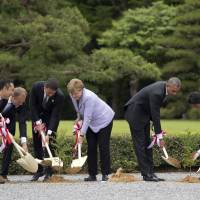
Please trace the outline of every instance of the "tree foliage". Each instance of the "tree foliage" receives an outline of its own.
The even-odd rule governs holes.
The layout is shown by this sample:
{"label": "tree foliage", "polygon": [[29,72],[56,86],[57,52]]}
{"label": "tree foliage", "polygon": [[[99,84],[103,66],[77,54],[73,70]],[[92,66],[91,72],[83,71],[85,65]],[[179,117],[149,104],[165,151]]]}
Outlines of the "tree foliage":
{"label": "tree foliage", "polygon": [[[25,80],[27,85],[38,79],[45,79],[50,76],[57,76],[60,78],[66,75],[73,76],[77,71],[81,73],[80,63],[86,55],[83,50],[89,39],[87,36],[89,29],[87,21],[83,17],[77,8],[67,7],[60,8],[59,2],[48,0],[44,1],[31,1],[26,7],[19,1],[13,1],[13,8],[15,5],[15,12],[11,14],[12,6],[8,7],[11,9],[6,9],[8,5],[5,2],[1,4],[2,13],[0,16],[0,27],[1,31],[0,38],[0,63],[2,72],[6,73],[5,76],[15,76],[10,78]],[[10,73],[13,71],[17,73]]]}
{"label": "tree foliage", "polygon": [[153,62],[157,62],[159,60],[159,56],[156,55],[159,51],[156,46],[155,39],[160,36],[165,36],[171,33],[175,24],[172,19],[176,16],[176,8],[165,4],[161,2],[156,2],[150,7],[146,8],[130,9],[124,13],[123,17],[119,21],[114,21],[112,29],[105,31],[99,41],[99,43],[104,46],[115,48],[126,48],[131,49],[134,53],[142,56],[149,61]]}
{"label": "tree foliage", "polygon": [[[200,54],[199,56],[200,48],[200,2],[197,0],[186,0],[184,4],[178,7],[177,13],[178,13],[174,21],[176,24],[173,29],[172,34],[166,37],[157,38],[157,44],[163,53],[162,72],[162,76],[166,78],[173,76],[178,76],[182,81],[182,95],[176,100],[174,104],[166,107],[163,111],[164,115],[171,118],[176,117],[180,117],[187,111],[188,107],[186,102],[188,93],[192,91],[200,89]],[[192,118],[191,114],[186,116]],[[189,114],[193,112],[188,111]],[[180,101],[182,102],[180,105]]]}

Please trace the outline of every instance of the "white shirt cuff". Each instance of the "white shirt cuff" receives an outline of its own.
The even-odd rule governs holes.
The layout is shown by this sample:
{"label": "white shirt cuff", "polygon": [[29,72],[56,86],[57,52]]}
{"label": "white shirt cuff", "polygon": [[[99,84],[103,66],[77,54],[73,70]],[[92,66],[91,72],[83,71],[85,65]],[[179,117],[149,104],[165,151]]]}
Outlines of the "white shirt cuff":
{"label": "white shirt cuff", "polygon": [[21,137],[21,144],[26,143],[27,142],[27,138],[25,137]]}
{"label": "white shirt cuff", "polygon": [[51,129],[50,131],[49,129],[47,132],[47,135],[51,135],[52,133]]}

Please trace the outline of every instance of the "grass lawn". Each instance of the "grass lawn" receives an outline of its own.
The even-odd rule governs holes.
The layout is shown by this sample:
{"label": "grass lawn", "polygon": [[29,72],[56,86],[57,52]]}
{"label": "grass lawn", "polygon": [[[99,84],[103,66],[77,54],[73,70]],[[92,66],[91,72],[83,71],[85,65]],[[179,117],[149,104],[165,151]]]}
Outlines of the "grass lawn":
{"label": "grass lawn", "polygon": [[[200,121],[182,120],[162,120],[161,124],[164,131],[165,130],[166,131],[168,135],[176,135],[185,134],[189,132],[194,133],[199,133],[200,135]],[[123,135],[130,135],[130,132],[128,124],[125,120],[115,120],[113,125],[112,136]],[[59,125],[58,132],[60,134],[68,135],[68,136],[72,135],[72,133],[73,121],[61,121]],[[31,123],[29,122],[27,123],[28,129],[28,136],[29,138],[32,137],[31,128]],[[17,127],[17,131],[16,135],[18,138],[18,125]]]}

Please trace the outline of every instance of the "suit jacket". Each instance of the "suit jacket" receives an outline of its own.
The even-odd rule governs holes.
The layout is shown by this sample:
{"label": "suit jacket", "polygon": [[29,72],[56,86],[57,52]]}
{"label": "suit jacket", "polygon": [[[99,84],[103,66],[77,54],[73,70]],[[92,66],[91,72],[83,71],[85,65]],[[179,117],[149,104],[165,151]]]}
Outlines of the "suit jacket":
{"label": "suit jacket", "polygon": [[99,130],[106,127],[112,121],[114,116],[114,112],[110,107],[109,105],[108,105],[96,95],[96,94],[89,90],[85,88],[83,89],[83,93],[79,101],[79,103],[71,96],[72,101],[76,111],[81,117],[82,120],[83,118],[83,123],[81,131],[85,135],[89,126],[95,133],[99,132]]}
{"label": "suit jacket", "polygon": [[129,122],[134,122],[134,127],[138,127],[142,126],[151,120],[152,120],[154,128],[155,133],[157,134],[161,132],[160,115],[160,108],[166,95],[166,82],[162,81],[158,81],[145,87],[142,89],[137,93],[125,104],[125,108],[126,112],[125,117]]}
{"label": "suit jacket", "polygon": [[43,81],[39,81],[41,82],[36,82],[33,86],[30,93],[30,102],[31,117],[33,122],[35,122],[39,120],[40,119],[42,119],[43,122],[46,122],[47,128],[49,130],[50,130],[56,133],[60,118],[60,113],[62,105],[64,101],[64,95],[62,91],[58,88],[54,96],[50,97],[49,98],[47,103],[46,104],[45,108],[43,108],[42,104],[44,96],[44,86],[45,82]]}
{"label": "suit jacket", "polygon": [[16,114],[18,115],[19,127],[20,133],[20,137],[27,137],[27,133],[26,118],[27,110],[25,105],[20,106],[17,108],[11,103],[7,102],[9,101],[5,99],[1,99],[0,102],[0,112],[2,113],[3,117],[8,118],[10,119],[10,123],[6,125],[8,129],[12,135],[15,135],[16,123]]}

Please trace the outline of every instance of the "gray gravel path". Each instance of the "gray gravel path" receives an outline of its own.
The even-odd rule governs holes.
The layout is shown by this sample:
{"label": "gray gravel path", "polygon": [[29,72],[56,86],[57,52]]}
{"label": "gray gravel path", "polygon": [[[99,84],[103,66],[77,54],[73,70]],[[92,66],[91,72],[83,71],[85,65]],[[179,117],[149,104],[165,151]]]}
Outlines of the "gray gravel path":
{"label": "gray gravel path", "polygon": [[[200,200],[200,184],[176,182],[189,174],[180,172],[178,173],[157,173],[158,176],[166,179],[166,181],[157,183],[147,182],[142,181],[140,174],[134,174],[140,181],[135,182],[131,183],[124,183],[102,182],[100,180],[102,176],[98,176],[99,181],[95,182],[87,183],[83,182],[83,178],[87,175],[64,175],[63,177],[66,179],[78,181],[74,183],[43,183],[41,182],[33,183],[29,181],[32,176],[9,176],[10,183],[2,184],[0,186],[0,200],[52,200],[94,200],[130,200],[175,200]],[[193,176],[197,176],[195,173]]]}

